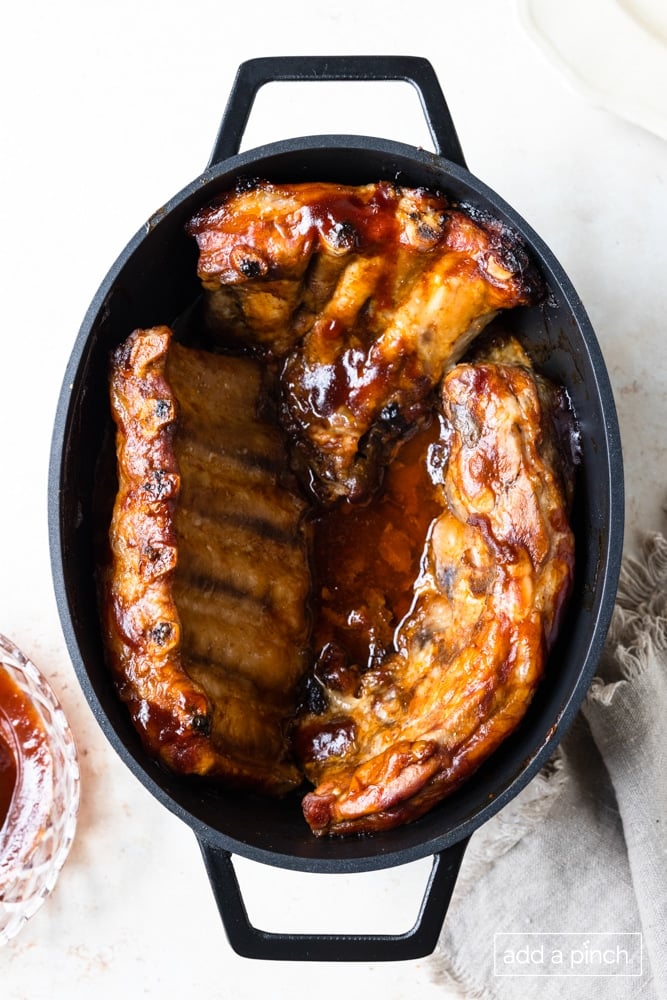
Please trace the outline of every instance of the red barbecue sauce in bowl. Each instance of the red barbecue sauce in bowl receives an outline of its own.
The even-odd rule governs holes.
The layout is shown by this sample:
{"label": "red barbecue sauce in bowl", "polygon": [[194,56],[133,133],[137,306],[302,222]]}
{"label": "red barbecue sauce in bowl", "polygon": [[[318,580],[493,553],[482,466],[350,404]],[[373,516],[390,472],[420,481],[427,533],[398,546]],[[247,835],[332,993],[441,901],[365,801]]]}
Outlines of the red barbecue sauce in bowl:
{"label": "red barbecue sauce in bowl", "polygon": [[0,946],[13,938],[41,906],[53,889],[74,838],[78,810],[80,781],[76,746],[65,715],[53,691],[37,667],[5,636],[0,635]]}
{"label": "red barbecue sauce in bowl", "polygon": [[0,830],[3,826],[7,815],[14,790],[16,781],[16,764],[13,752],[4,739],[0,735]]}
{"label": "red barbecue sauce in bowl", "polygon": [[30,698],[16,683],[8,671],[0,663],[0,873],[10,867],[26,842],[40,836],[41,825],[45,823],[52,794],[51,759],[47,734],[39,714]]}

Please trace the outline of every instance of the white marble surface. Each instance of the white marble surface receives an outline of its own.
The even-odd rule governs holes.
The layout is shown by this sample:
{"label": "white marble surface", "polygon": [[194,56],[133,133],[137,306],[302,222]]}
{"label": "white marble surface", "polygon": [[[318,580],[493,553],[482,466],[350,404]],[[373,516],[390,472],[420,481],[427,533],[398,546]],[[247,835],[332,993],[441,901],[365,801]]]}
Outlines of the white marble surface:
{"label": "white marble surface", "polygon": [[[449,997],[433,959],[386,965],[312,966],[249,962],[234,955],[225,940],[194,837],[182,823],[157,804],[121,764],[102,736],[81,694],[62,639],[51,584],[46,522],[47,472],[51,428],[62,374],[86,306],[118,252],[151,213],[204,168],[237,64],[254,55],[310,53],[409,53],[430,58],[448,98],[470,169],[512,203],[554,249],[588,308],[609,367],[621,419],[627,474],[627,547],[633,548],[638,530],[661,527],[666,484],[665,461],[667,347],[665,337],[666,145],[661,139],[593,106],[570,88],[521,29],[512,4],[496,0],[424,0],[410,7],[376,0],[226,4],[213,0],[146,2],[142,0],[27,0],[4,11],[0,33],[1,144],[0,255],[4,303],[0,403],[0,627],[36,661],[62,700],[82,755],[82,803],[77,839],[52,898],[0,956],[2,1000],[82,1000],[127,997],[255,998],[362,997],[371,987],[389,1000]],[[352,913],[358,930],[404,930],[412,921],[428,867],[427,863],[340,881],[241,865],[252,916],[278,930],[296,917],[306,927],[344,930]],[[316,86],[299,88],[286,102],[274,87],[258,103],[247,137],[248,146],[291,134],[354,131],[429,144],[412,90],[356,94],[337,87],[330,108]]]}

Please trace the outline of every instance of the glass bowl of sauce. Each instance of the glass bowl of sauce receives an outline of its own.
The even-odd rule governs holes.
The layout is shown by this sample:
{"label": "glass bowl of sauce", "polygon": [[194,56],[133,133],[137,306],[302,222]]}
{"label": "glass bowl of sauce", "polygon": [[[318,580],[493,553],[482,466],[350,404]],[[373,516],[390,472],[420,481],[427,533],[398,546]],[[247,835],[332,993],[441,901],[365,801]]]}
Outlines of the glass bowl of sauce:
{"label": "glass bowl of sauce", "polygon": [[10,640],[0,634],[0,946],[13,938],[42,904],[53,888],[71,847],[75,832],[79,801],[79,769],[75,745],[67,720],[52,690],[35,665],[22,654]]}

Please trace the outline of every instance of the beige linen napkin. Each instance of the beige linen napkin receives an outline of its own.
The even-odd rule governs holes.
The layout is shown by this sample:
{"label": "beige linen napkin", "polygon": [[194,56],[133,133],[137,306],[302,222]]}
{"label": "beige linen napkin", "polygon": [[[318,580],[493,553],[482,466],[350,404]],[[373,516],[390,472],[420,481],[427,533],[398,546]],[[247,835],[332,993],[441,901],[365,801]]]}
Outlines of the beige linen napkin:
{"label": "beige linen napkin", "polygon": [[633,998],[648,1000],[667,996],[667,539],[656,533],[645,539],[640,561],[625,559],[612,624],[598,672],[579,715],[552,761],[521,794],[471,838],[437,951],[428,961],[433,980],[457,984],[464,997],[494,1000]]}

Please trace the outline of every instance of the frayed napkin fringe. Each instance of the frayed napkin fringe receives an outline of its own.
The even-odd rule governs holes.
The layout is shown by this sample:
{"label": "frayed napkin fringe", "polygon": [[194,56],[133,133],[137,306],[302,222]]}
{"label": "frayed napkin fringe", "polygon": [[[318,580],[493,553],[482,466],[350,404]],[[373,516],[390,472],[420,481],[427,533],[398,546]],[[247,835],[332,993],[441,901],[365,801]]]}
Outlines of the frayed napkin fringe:
{"label": "frayed napkin fringe", "polygon": [[[643,537],[640,559],[626,557],[623,562],[620,574],[617,598],[617,607],[622,622],[632,622],[638,616],[643,623],[648,618],[667,618],[667,541],[661,533],[653,532]],[[620,635],[617,641],[623,641]]]}
{"label": "frayed napkin fringe", "polygon": [[[455,958],[447,953],[446,958],[446,965],[439,965],[437,971],[432,977],[438,986],[448,986],[450,990],[455,989],[467,1000],[487,1000],[492,995],[488,989],[471,980],[467,971],[460,966]],[[437,950],[441,950],[439,945]]]}
{"label": "frayed napkin fringe", "polygon": [[591,684],[587,700],[608,706],[622,684],[636,682],[653,659],[652,652],[667,652],[667,541],[659,532],[645,535],[642,546],[642,560],[625,558],[620,576],[617,600],[598,674]]}

